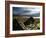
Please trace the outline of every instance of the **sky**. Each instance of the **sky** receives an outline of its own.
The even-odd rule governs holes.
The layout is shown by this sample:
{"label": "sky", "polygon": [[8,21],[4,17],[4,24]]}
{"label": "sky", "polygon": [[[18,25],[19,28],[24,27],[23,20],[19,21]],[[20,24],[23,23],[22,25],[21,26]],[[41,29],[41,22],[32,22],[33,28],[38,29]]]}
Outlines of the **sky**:
{"label": "sky", "polygon": [[39,17],[40,15],[40,8],[33,8],[21,7],[13,7],[13,15],[28,15],[35,16]]}

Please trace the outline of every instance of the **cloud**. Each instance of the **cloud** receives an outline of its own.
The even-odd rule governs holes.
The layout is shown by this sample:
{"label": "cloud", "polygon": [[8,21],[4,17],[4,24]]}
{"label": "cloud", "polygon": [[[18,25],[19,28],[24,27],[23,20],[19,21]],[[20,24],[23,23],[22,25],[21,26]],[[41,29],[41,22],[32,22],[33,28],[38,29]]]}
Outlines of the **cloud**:
{"label": "cloud", "polygon": [[35,14],[39,15],[40,11],[40,9],[38,8],[32,8],[20,7],[13,7],[13,14],[16,15],[37,15]]}

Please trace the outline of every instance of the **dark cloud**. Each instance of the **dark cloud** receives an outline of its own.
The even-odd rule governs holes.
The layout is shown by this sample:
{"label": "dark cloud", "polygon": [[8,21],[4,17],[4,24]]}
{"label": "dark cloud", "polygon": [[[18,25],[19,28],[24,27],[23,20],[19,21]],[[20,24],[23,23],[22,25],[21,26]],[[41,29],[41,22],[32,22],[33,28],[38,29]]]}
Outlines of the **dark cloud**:
{"label": "dark cloud", "polygon": [[[29,8],[19,7],[13,7],[13,15],[29,15],[36,16],[40,16],[40,15],[39,11],[36,10],[34,9],[36,8]],[[32,10],[32,9],[35,10],[34,12],[34,14]],[[35,13],[35,12],[39,12],[37,13]],[[30,9],[30,10],[29,11],[29,9]],[[32,14],[31,15],[31,13],[32,13]]]}

